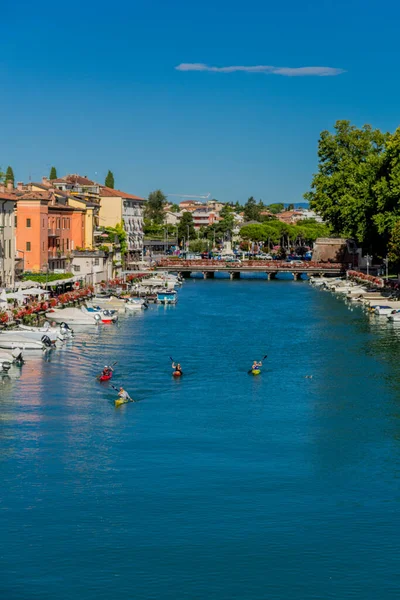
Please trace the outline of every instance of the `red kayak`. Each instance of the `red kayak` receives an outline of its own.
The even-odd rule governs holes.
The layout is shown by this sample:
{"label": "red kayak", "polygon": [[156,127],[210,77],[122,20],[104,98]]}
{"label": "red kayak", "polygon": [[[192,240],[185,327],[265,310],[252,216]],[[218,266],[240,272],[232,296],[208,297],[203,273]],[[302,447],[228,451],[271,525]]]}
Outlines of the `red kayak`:
{"label": "red kayak", "polygon": [[107,381],[111,379],[112,377],[112,373],[111,373],[107,375],[104,375],[104,374],[99,377],[99,381]]}
{"label": "red kayak", "polygon": [[173,374],[174,377],[178,377],[182,376],[183,373],[180,371],[174,371]]}

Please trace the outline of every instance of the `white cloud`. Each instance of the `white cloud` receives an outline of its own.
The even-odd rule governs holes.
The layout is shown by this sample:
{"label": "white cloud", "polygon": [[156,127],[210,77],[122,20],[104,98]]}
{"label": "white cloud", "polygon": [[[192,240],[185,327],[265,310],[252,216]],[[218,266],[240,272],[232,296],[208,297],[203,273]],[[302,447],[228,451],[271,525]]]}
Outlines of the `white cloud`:
{"label": "white cloud", "polygon": [[273,74],[291,77],[298,76],[334,76],[339,75],[345,72],[343,69],[322,66],[308,67],[299,67],[295,68],[287,67],[280,67],[264,65],[250,66],[238,66],[216,67],[211,66],[201,63],[182,63],[174,68],[179,71],[205,71],[223,73],[228,73],[241,71],[242,72],[256,73]]}

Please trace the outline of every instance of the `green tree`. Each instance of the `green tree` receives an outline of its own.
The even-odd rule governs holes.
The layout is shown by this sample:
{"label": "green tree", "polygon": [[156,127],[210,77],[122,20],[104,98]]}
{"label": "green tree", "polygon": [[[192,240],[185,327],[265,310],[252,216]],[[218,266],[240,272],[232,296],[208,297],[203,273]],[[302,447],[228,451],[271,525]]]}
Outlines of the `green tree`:
{"label": "green tree", "polygon": [[249,197],[244,207],[244,217],[246,221],[258,221],[260,217],[261,208],[259,204],[257,204],[257,203],[253,196]]}
{"label": "green tree", "polygon": [[284,204],[282,203],[273,203],[265,207],[273,214],[277,214],[283,211],[284,209]]}
{"label": "green tree", "polygon": [[318,146],[319,165],[318,172],[313,178],[310,191],[303,195],[310,203],[310,207],[318,212],[332,227],[333,233],[353,238],[368,248],[377,241],[378,230],[374,217],[377,211],[375,186],[384,165],[385,146],[390,136],[378,130],[373,130],[370,125],[364,125],[361,129],[351,125],[349,121],[336,121],[334,134],[324,130],[321,134]]}
{"label": "green tree", "polygon": [[154,223],[159,224],[163,224],[165,216],[164,210],[164,206],[167,202],[167,198],[161,190],[157,190],[150,193],[148,199],[145,206],[145,214],[146,218],[151,219]]}
{"label": "green tree", "polygon": [[113,172],[110,170],[109,169],[105,179],[105,186],[109,188],[114,189],[114,185],[115,185]]}
{"label": "green tree", "polygon": [[57,179],[57,174],[56,167],[52,166],[50,172],[49,179],[52,180]]}
{"label": "green tree", "polygon": [[175,212],[180,212],[180,206],[177,204],[172,204],[169,210],[172,212],[177,213]]}
{"label": "green tree", "polygon": [[196,232],[194,226],[193,215],[189,212],[184,212],[180,222],[177,229],[179,242],[185,237],[185,240],[196,239]]}
{"label": "green tree", "polygon": [[3,183],[4,181],[5,174],[2,170],[0,166],[0,183]]}
{"label": "green tree", "polygon": [[114,244],[116,243],[120,244],[121,254],[123,257],[128,251],[127,234],[124,228],[123,223],[119,223],[114,227],[105,227],[105,231],[109,236],[109,242]]}
{"label": "green tree", "polygon": [[8,166],[6,171],[5,178],[5,182],[6,186],[10,181],[12,184],[14,188],[15,179],[12,167],[10,166]]}
{"label": "green tree", "polygon": [[290,203],[287,208],[288,211],[293,211],[295,208],[293,203]]}
{"label": "green tree", "polygon": [[388,258],[391,265],[399,271],[400,269],[400,221],[397,221],[394,225],[391,234],[388,246]]}

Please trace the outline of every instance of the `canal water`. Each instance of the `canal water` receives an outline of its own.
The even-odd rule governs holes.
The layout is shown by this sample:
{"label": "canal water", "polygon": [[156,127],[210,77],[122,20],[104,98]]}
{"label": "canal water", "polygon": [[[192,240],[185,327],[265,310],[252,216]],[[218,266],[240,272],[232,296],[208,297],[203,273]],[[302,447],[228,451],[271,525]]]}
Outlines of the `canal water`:
{"label": "canal water", "polygon": [[[400,334],[394,328],[370,319],[359,310],[350,311],[341,301],[302,282],[278,281],[189,281],[184,285],[176,307],[151,307],[147,312],[121,318],[119,325],[79,332],[74,341],[48,358],[29,359],[18,378],[0,382],[0,597],[6,600],[191,599],[229,600],[394,599],[400,596],[399,542],[400,520]],[[139,402],[114,409],[114,389],[94,379],[102,365],[117,361],[114,384],[122,383]],[[252,360],[269,355],[259,378],[247,374]],[[182,363],[185,375],[177,382],[171,377],[170,356]]]}

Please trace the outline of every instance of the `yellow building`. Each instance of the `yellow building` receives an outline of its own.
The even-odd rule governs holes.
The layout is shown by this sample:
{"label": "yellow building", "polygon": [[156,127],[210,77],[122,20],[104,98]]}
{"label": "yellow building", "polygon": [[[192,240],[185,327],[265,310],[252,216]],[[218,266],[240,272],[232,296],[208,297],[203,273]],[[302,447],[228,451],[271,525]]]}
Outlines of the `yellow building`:
{"label": "yellow building", "polygon": [[143,211],[145,199],[122,191],[109,188],[104,186],[100,186],[100,202],[99,223],[100,227],[116,227],[116,225],[122,223],[127,235],[128,253],[131,260],[140,258],[143,250]]}

